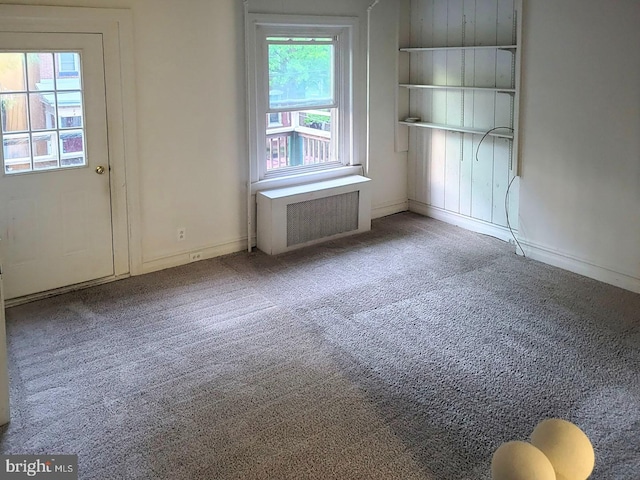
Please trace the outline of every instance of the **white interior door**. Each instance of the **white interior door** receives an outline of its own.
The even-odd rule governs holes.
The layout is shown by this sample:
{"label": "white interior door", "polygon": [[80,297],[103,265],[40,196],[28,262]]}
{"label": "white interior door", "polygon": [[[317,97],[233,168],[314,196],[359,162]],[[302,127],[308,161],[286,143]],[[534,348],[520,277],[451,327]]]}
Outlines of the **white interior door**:
{"label": "white interior door", "polygon": [[0,33],[0,94],[2,113],[2,173],[0,177],[0,236],[4,241],[4,283],[6,300],[114,275],[113,233],[111,209],[102,34]]}

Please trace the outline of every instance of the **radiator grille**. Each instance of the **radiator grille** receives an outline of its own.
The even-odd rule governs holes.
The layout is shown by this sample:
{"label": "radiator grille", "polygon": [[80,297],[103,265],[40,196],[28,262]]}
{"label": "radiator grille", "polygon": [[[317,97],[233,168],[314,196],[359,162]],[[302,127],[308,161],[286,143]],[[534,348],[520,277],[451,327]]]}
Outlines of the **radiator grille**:
{"label": "radiator grille", "polygon": [[287,205],[287,247],[358,229],[359,191],[346,193]]}

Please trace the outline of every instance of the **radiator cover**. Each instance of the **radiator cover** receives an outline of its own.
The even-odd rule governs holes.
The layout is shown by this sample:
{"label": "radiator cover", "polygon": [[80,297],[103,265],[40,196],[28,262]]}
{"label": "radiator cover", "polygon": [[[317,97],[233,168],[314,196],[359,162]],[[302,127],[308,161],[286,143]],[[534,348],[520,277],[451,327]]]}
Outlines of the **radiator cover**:
{"label": "radiator cover", "polygon": [[259,192],[256,196],[257,204],[257,247],[268,254],[276,254],[297,248],[352,234],[371,230],[371,205],[370,180],[361,176],[350,176],[341,178],[297,186]]}

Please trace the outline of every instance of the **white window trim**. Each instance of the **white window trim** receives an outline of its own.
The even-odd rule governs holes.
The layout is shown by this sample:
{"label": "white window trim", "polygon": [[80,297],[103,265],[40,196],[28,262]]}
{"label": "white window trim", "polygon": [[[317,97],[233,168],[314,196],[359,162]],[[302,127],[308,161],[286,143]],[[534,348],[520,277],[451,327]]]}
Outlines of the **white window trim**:
{"label": "white window trim", "polygon": [[[311,182],[317,179],[345,175],[353,172],[353,166],[357,164],[358,154],[355,120],[359,110],[354,88],[358,81],[359,45],[358,19],[354,17],[302,16],[294,15],[248,14],[245,31],[246,41],[248,116],[250,176],[251,190],[255,192],[274,185],[283,186]],[[320,36],[329,34],[340,36],[339,56],[335,82],[340,82],[338,99],[340,104],[338,163],[328,164],[326,168],[298,169],[286,169],[281,176],[272,173],[266,178],[266,163],[263,158],[267,127],[266,114],[268,110],[268,85],[265,78],[266,72],[266,36],[280,36],[303,32]]]}

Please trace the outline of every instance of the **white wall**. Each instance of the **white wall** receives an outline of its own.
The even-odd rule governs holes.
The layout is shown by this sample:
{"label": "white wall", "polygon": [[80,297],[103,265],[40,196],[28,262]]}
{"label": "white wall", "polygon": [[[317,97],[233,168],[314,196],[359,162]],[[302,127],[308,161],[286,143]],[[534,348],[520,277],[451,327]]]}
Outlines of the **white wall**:
{"label": "white wall", "polygon": [[597,0],[537,0],[525,2],[521,119],[521,147],[520,236],[530,256],[640,293],[640,57],[637,52],[640,41],[640,4],[635,0],[608,2]]}
{"label": "white wall", "polygon": [[402,3],[395,0],[381,0],[371,11],[370,82],[371,92],[370,139],[370,162],[368,175],[373,181],[373,216],[378,217],[406,210],[408,206],[407,197],[407,155],[406,148],[399,148],[404,152],[396,152],[395,136],[396,122],[395,107],[398,78],[396,69],[399,9]]}
{"label": "white wall", "polygon": [[[238,0],[1,0],[0,3],[117,8],[131,8],[133,13],[137,89],[138,169],[140,173],[139,189],[141,220],[142,271],[147,271],[188,262],[188,252],[203,251],[205,257],[246,249],[246,193],[247,149],[246,145],[243,2]],[[389,132],[378,126],[374,140],[376,153],[372,173],[376,179],[375,206],[406,201],[406,178],[401,160],[398,172],[393,165],[393,115],[387,111],[393,103],[389,96],[383,104],[374,106],[373,115],[389,126]],[[361,43],[366,45],[366,14],[369,0],[340,1],[292,0],[252,0],[250,5],[257,10],[269,12],[355,15],[361,18]],[[385,56],[395,53],[395,37],[377,36],[385,64],[393,60]],[[391,71],[378,77],[393,92],[395,88],[395,74]],[[186,227],[187,237],[182,243],[175,240],[178,227]],[[386,30],[395,28],[395,22],[378,21],[378,26]],[[364,101],[359,119],[364,127]],[[364,95],[364,85],[358,85],[358,94]]]}
{"label": "white wall", "polygon": [[[140,160],[143,245],[143,260],[147,262],[168,257],[182,251],[211,248],[219,249],[220,253],[241,249],[245,234],[245,195],[246,157],[243,28],[241,2],[230,0],[212,2],[208,1],[147,0],[134,2],[134,31],[136,50],[137,104]],[[176,230],[182,226],[186,227],[187,235],[185,242],[176,242]]]}

